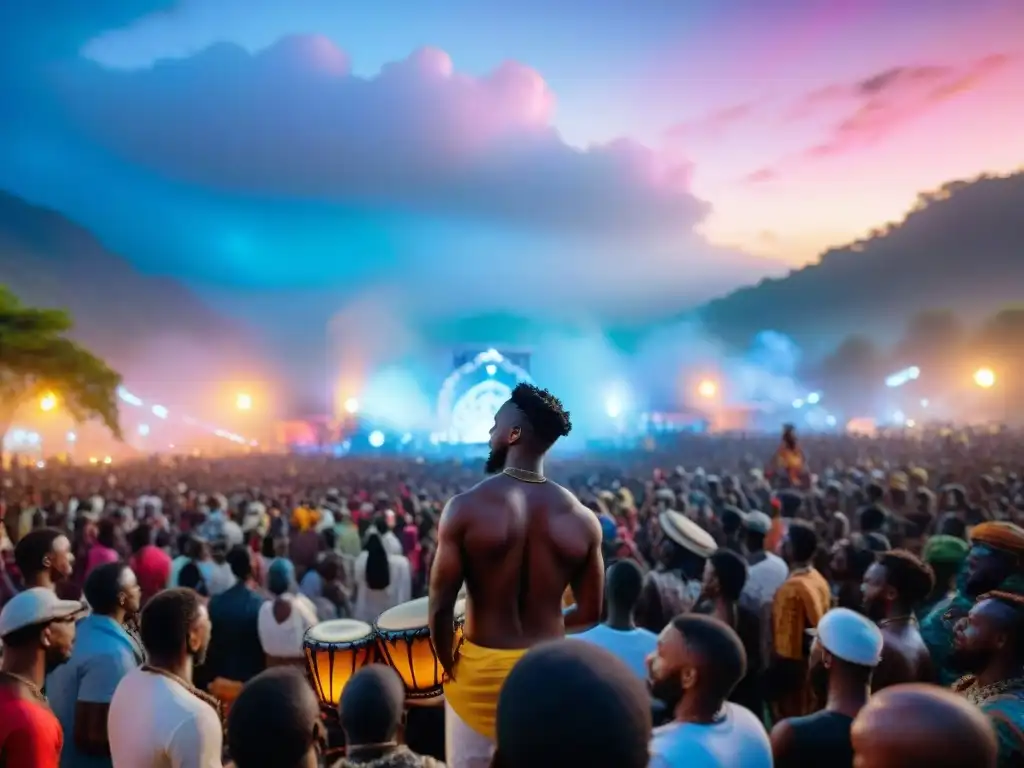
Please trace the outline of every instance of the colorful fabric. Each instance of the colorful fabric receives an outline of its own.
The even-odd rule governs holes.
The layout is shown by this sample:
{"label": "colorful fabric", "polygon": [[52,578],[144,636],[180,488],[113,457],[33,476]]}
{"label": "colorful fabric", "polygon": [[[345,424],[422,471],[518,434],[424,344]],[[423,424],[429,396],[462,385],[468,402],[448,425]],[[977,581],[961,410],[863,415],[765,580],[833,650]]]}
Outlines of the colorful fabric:
{"label": "colorful fabric", "polygon": [[980,709],[990,720],[996,733],[998,745],[998,768],[1009,768],[1024,765],[1024,681],[1008,681],[991,686],[980,687],[972,676],[962,679],[954,685],[954,690],[963,695]]}
{"label": "colorful fabric", "polygon": [[773,631],[773,646],[776,654],[785,659],[802,660],[807,656],[807,637],[806,630],[815,628],[820,620],[831,606],[831,591],[828,583],[815,568],[793,572],[777,591],[773,603],[772,617]]}

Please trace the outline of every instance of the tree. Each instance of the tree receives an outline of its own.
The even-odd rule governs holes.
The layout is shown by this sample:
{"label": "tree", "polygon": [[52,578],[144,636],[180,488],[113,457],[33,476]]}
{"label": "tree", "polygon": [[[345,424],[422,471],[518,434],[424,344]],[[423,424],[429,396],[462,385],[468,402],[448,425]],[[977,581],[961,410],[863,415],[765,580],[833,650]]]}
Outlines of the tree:
{"label": "tree", "polygon": [[963,326],[955,313],[947,308],[920,312],[911,318],[902,338],[895,349],[895,355],[891,366],[894,371],[913,365],[919,366],[931,378],[941,381],[949,377],[950,366],[958,363],[962,355],[962,346],[965,340]]}
{"label": "tree", "polygon": [[29,308],[23,305],[12,292],[0,284],[0,446],[18,411],[25,404],[50,392],[56,394],[63,409],[79,422],[97,418],[117,437],[121,438],[117,391],[122,378],[102,360],[67,336],[73,325],[70,317],[61,310]]}

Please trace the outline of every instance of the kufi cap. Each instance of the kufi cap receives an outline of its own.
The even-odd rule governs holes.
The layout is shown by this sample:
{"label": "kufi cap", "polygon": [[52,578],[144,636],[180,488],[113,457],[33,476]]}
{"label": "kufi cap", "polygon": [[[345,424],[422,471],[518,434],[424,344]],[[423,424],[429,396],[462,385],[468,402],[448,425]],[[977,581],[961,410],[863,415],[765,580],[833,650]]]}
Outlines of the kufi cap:
{"label": "kufi cap", "polygon": [[660,514],[659,520],[662,530],[666,536],[679,546],[701,557],[707,558],[717,550],[717,545],[713,537],[698,525],[679,512],[669,510]]}
{"label": "kufi cap", "polygon": [[930,538],[925,545],[922,552],[923,560],[928,563],[945,564],[960,564],[966,559],[969,549],[969,544],[964,540],[958,537],[947,535],[935,535]]}
{"label": "kufi cap", "polygon": [[772,519],[766,513],[759,511],[754,511],[746,514],[745,525],[748,530],[765,535],[771,531],[772,525]]}
{"label": "kufi cap", "polygon": [[835,608],[828,611],[819,622],[817,628],[808,632],[816,636],[822,647],[834,656],[851,664],[873,668],[879,664],[884,643],[881,631],[874,623],[861,614],[846,608]]}

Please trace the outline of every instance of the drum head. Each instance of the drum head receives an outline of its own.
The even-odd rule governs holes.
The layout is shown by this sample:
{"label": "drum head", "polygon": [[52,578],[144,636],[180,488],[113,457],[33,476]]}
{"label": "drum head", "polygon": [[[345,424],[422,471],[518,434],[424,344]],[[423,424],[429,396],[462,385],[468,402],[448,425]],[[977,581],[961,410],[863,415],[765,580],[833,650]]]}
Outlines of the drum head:
{"label": "drum head", "polygon": [[371,637],[373,633],[373,628],[365,622],[347,619],[339,619],[322,622],[310,628],[307,632],[305,638],[306,642],[333,644],[339,644],[350,643]]}
{"label": "drum head", "polygon": [[[428,627],[429,607],[429,599],[425,597],[412,600],[394,607],[381,614],[376,621],[376,625],[379,630],[389,632],[395,631],[399,632],[420,629]],[[456,602],[454,612],[457,619],[463,617],[465,613],[465,600],[461,599]]]}

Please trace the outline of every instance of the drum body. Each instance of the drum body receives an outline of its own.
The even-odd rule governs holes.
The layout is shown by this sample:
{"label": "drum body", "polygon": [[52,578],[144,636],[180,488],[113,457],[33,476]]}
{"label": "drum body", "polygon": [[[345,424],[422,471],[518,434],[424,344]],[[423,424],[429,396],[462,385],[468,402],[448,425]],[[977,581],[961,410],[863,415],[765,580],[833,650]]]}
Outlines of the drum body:
{"label": "drum body", "polygon": [[[430,636],[428,621],[428,598],[421,598],[398,605],[381,614],[375,623],[380,656],[400,675],[406,688],[407,700],[411,703],[432,699],[442,694],[442,670]],[[455,607],[455,648],[461,640],[465,613],[465,600],[459,600]]]}
{"label": "drum body", "polygon": [[315,690],[323,705],[337,707],[345,685],[355,672],[377,660],[377,648],[372,626],[364,622],[346,619],[340,619],[320,623],[308,629],[303,642],[309,673]]}

